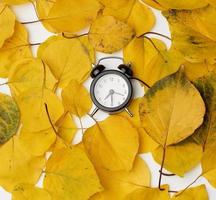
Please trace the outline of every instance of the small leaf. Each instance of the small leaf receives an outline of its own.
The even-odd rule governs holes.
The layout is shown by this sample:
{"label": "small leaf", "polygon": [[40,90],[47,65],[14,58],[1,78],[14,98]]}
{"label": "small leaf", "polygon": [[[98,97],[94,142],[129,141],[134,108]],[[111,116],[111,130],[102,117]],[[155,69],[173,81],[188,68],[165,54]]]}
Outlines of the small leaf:
{"label": "small leaf", "polygon": [[176,144],[193,134],[194,131],[202,124],[205,111],[205,106],[203,101],[198,91],[186,78],[184,74],[182,68],[176,73],[171,75],[155,83],[146,93],[140,106],[140,114],[142,125],[150,136],[158,143],[164,147],[172,144]]}
{"label": "small leaf", "polygon": [[16,134],[19,127],[20,119],[20,112],[18,107],[14,99],[7,95],[0,93],[0,144],[3,144],[9,140],[12,136]]}
{"label": "small leaf", "polygon": [[119,116],[112,116],[104,121],[100,122],[92,127],[86,130],[83,140],[84,145],[89,156],[91,160],[95,166],[103,167],[110,170],[127,170],[127,171],[131,170],[136,155],[139,147],[138,140],[138,135],[137,131],[127,119]]}
{"label": "small leaf", "polygon": [[99,182],[99,180],[93,166],[89,160],[83,149],[78,147],[74,147],[70,149],[69,148],[65,148],[55,151],[49,159],[46,166],[46,176],[44,180],[44,187],[52,196],[52,200],[60,200],[58,199],[67,200],[72,199],[81,200],[85,200],[95,193],[100,191],[102,188]]}
{"label": "small leaf", "polygon": [[117,51],[127,45],[134,36],[134,32],[132,28],[128,25],[122,21],[118,20],[111,16],[99,16],[92,24],[89,33],[89,39],[92,44],[96,50],[101,52],[108,53],[112,53]]}
{"label": "small leaf", "polygon": [[200,200],[207,200],[209,199],[208,194],[206,188],[206,186],[205,185],[201,185],[196,187],[190,188],[188,189],[181,194],[179,196],[178,194],[172,198],[170,199],[177,200],[195,200],[193,199]]}
{"label": "small leaf", "polygon": [[[92,106],[92,102],[90,98],[90,96],[86,88],[84,88],[84,86],[80,84],[76,81],[75,80],[71,80],[71,82],[64,88],[62,92],[62,96],[63,104],[65,108],[65,111],[69,111],[70,113],[79,116],[77,117],[81,117],[89,112]],[[79,90],[78,94],[75,93]]]}

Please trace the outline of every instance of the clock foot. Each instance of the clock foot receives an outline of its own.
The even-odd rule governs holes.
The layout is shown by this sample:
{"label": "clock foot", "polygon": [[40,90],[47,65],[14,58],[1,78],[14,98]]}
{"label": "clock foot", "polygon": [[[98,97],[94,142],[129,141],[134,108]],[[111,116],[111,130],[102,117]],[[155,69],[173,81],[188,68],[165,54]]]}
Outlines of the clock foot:
{"label": "clock foot", "polygon": [[98,112],[99,108],[96,107],[90,115],[92,117]]}
{"label": "clock foot", "polygon": [[127,112],[130,117],[133,117],[133,115],[131,111],[127,108],[123,109]]}

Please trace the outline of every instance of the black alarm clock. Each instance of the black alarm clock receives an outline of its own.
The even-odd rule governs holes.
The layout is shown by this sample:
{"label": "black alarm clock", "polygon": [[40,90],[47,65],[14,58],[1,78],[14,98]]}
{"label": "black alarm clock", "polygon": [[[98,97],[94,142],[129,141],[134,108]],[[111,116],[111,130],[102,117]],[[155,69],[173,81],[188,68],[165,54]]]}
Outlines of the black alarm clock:
{"label": "black alarm clock", "polygon": [[131,81],[133,74],[130,64],[123,64],[119,65],[117,69],[108,69],[106,70],[105,66],[100,64],[100,61],[104,59],[117,58],[119,59],[119,57],[108,57],[100,60],[97,65],[96,64],[91,73],[93,80],[90,87],[90,92],[91,98],[93,102],[96,107],[91,116],[93,116],[99,109],[110,114],[119,113],[117,112],[126,111],[132,118],[133,114],[129,111],[128,107],[133,97],[133,89]]}

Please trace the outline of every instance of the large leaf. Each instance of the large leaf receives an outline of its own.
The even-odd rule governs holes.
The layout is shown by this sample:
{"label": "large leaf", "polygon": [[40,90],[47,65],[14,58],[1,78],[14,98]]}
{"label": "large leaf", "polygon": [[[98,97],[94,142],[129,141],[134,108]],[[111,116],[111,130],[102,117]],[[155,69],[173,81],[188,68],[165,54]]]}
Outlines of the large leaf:
{"label": "large leaf", "polygon": [[61,37],[51,37],[44,43],[40,47],[38,51],[38,56],[49,66],[51,71],[54,75],[58,82],[57,86],[62,87],[67,86],[69,82],[73,79],[80,83],[87,79],[89,73],[91,69],[91,62],[89,53],[86,49],[78,39],[73,39],[69,40]]}
{"label": "large leaf", "polygon": [[150,136],[157,142],[164,147],[169,146],[167,145],[175,144],[183,140],[193,134],[194,131],[202,124],[205,111],[205,106],[203,101],[198,91],[187,79],[184,74],[183,69],[181,69],[176,73],[171,75],[159,81],[148,90],[144,97],[141,105],[140,106],[140,113],[142,125]]}
{"label": "large leaf", "polygon": [[64,148],[57,151],[53,153],[53,154],[50,158],[47,163],[46,170],[46,176],[44,180],[44,188],[49,191],[52,196],[52,200],[60,200],[58,199],[67,200],[75,199],[78,200],[85,200],[95,193],[100,191],[102,188],[99,182],[99,180],[93,166],[89,160],[83,149],[78,147],[74,147],[72,148]]}
{"label": "large leaf", "polygon": [[73,0],[55,1],[57,2],[43,0],[39,0],[38,2],[37,0],[37,8],[39,12],[39,15],[46,28],[50,31],[55,32],[76,32],[86,27],[96,18],[98,11],[102,8],[98,1],[96,0],[84,0],[76,1],[78,0]]}
{"label": "large leaf", "polygon": [[137,131],[127,119],[123,117],[117,116],[112,116],[104,121],[98,123],[92,127],[88,129],[84,135],[83,142],[89,156],[91,160],[95,166],[103,167],[110,170],[131,170],[136,155],[139,147],[138,140],[138,135]]}

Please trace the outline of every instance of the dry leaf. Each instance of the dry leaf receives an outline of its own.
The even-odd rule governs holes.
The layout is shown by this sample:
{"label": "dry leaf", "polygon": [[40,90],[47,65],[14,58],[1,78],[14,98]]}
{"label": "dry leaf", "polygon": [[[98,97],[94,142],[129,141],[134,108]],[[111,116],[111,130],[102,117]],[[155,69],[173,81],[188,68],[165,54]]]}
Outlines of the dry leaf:
{"label": "dry leaf", "polygon": [[210,145],[215,143],[216,141],[216,134],[215,130],[216,128],[214,124],[215,124],[216,114],[216,107],[215,103],[216,99],[216,74],[214,73],[210,73],[209,75],[201,78],[195,81],[195,85],[201,94],[205,103],[206,107],[206,113],[204,118],[204,122],[201,127],[197,130],[193,136],[195,140],[201,144],[202,144],[204,151]]}
{"label": "dry leaf", "polygon": [[117,51],[127,45],[134,36],[134,32],[132,28],[128,25],[122,21],[118,20],[115,18],[111,16],[100,16],[93,22],[90,28],[89,35],[89,39],[92,44],[96,50],[101,52],[108,53],[112,53]]}
{"label": "dry leaf", "polygon": [[47,163],[46,168],[46,176],[44,180],[44,188],[49,191],[52,196],[52,200],[60,200],[58,199],[67,200],[72,199],[81,200],[85,200],[95,193],[100,191],[102,188],[94,168],[84,151],[84,150],[78,147],[73,147],[71,148],[65,148],[57,151],[52,154]]}
{"label": "dry leaf", "polygon": [[0,144],[3,144],[9,140],[12,136],[16,134],[19,127],[20,117],[20,112],[18,107],[14,99],[7,95],[0,93]]}
{"label": "dry leaf", "polygon": [[34,2],[34,0],[2,0],[3,2],[9,5],[17,5],[27,3]]}
{"label": "dry leaf", "polygon": [[138,135],[137,131],[127,119],[123,117],[117,116],[111,116],[104,121],[100,122],[92,127],[86,130],[83,140],[84,145],[89,156],[91,160],[95,166],[103,167],[109,170],[127,170],[127,171],[131,170],[136,155],[139,147],[138,140]]}
{"label": "dry leaf", "polygon": [[140,106],[140,114],[142,125],[150,136],[157,142],[164,147],[169,146],[167,145],[175,144],[183,140],[193,134],[194,131],[202,124],[205,111],[205,106],[203,101],[198,91],[186,78],[182,68],[176,73],[171,75],[159,81],[147,91]]}

